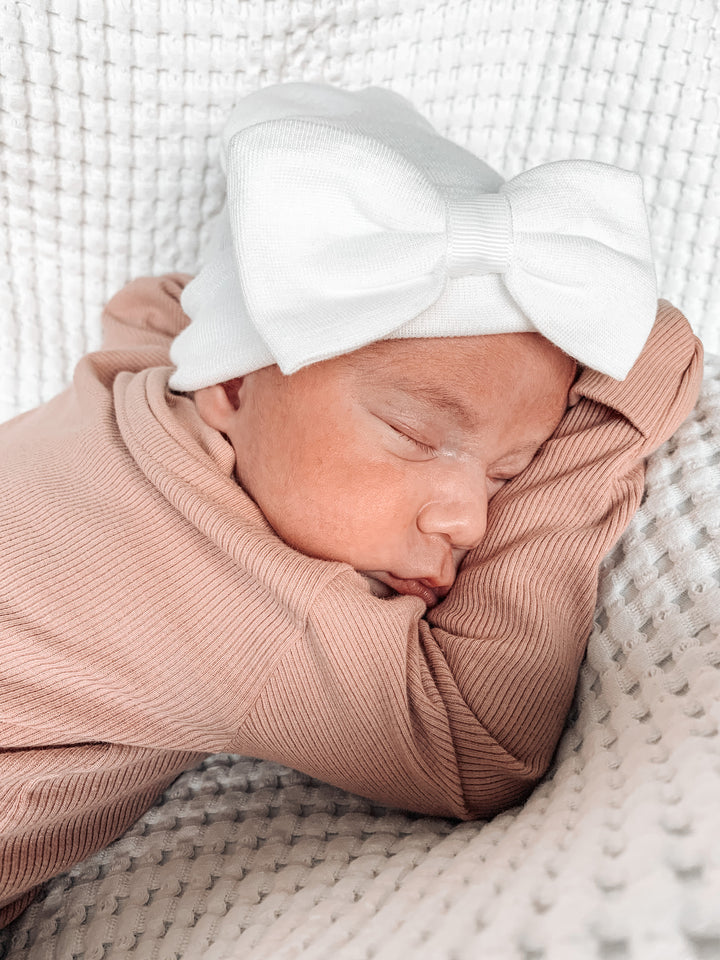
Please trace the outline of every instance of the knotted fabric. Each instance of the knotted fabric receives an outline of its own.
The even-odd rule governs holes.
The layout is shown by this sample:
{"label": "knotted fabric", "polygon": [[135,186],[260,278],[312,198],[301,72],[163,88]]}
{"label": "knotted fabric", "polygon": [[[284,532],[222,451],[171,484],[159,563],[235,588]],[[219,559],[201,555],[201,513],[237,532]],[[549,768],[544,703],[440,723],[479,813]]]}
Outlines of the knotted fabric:
{"label": "knotted fabric", "polygon": [[621,380],[627,375],[647,339],[657,311],[657,290],[641,178],[635,173],[603,162],[575,159],[541,164],[506,181],[474,154],[438,134],[408,101],[395,92],[374,86],[352,92],[324,84],[298,82],[272,85],[246,96],[231,114],[224,130],[222,157],[226,178],[226,202],[217,220],[212,253],[198,275],[184,288],[182,305],[192,322],[172,343],[171,389],[190,390],[227,380],[274,363],[287,375],[309,364],[349,352],[379,339],[478,335],[524,331],[539,332],[583,364]]}

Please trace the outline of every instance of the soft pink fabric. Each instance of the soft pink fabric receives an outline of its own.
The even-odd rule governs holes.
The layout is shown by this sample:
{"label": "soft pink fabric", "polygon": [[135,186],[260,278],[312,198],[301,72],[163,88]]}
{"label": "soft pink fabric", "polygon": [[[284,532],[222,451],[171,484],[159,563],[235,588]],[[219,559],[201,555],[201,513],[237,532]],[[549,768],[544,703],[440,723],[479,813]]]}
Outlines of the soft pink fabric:
{"label": "soft pink fabric", "polygon": [[104,349],[80,360],[71,386],[51,402],[0,426],[2,509],[0,517],[0,908],[0,926],[27,903],[26,892],[119,836],[179,773],[206,753],[226,751],[276,760],[378,801],[440,816],[487,817],[525,797],[549,765],[570,704],[594,611],[599,562],[626,526],[643,495],[644,457],[672,433],[696,401],[702,374],[702,348],[678,309],[660,300],[655,327],[638,363],[624,383],[587,370],[576,384],[581,396],[531,466],[492,499],[486,540],[467,556],[449,596],[434,609],[412,596],[375,597],[365,578],[347,564],[309,558],[283,543],[233,477],[234,453],[226,439],[201,421],[190,397],[169,392],[169,341],[187,322],[179,303],[184,274],[133,281],[110,301],[104,315]]}

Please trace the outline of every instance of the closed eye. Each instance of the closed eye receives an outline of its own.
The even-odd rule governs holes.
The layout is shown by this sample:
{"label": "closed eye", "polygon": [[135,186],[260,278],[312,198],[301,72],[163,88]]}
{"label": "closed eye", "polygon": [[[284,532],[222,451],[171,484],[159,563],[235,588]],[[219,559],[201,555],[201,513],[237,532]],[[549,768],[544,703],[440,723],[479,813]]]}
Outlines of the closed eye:
{"label": "closed eye", "polygon": [[405,433],[396,427],[389,423],[388,424],[397,435],[408,443],[413,445],[427,455],[430,456],[434,455],[436,451],[432,446],[428,445]]}
{"label": "closed eye", "polygon": [[528,467],[542,447],[542,444],[530,447],[526,453],[520,459],[516,458],[514,463],[506,469],[495,467],[492,476],[493,481],[506,482],[513,479],[522,473]]}

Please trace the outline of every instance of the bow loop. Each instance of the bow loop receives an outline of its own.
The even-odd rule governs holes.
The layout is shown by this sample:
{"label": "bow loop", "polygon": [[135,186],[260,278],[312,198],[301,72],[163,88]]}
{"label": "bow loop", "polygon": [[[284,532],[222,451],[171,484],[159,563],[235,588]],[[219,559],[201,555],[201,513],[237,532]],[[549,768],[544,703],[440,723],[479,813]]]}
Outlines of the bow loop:
{"label": "bow loop", "polygon": [[515,241],[514,258],[503,279],[507,289],[540,333],[584,364],[622,380],[626,376],[648,337],[657,312],[657,288],[641,179],[636,173],[596,161],[571,160],[547,163],[521,173],[499,189],[509,200],[512,211]]}

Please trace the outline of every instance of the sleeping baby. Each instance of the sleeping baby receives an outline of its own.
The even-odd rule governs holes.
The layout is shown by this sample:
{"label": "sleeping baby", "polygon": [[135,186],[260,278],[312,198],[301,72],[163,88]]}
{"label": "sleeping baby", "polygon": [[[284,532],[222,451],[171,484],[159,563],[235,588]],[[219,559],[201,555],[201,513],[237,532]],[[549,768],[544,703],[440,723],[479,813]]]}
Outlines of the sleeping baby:
{"label": "sleeping baby", "polygon": [[103,313],[103,348],[80,359],[71,385],[53,400],[0,426],[3,509],[0,519],[0,926],[17,916],[45,881],[112,841],[146,810],[179,773],[212,752],[230,752],[278,761],[377,802],[431,815],[484,819],[524,799],[548,769],[568,712],[593,618],[600,561],[625,529],[643,496],[644,458],[672,434],[696,403],[702,371],[702,348],[680,311],[657,295],[640,177],[607,164],[577,159],[544,164],[505,182],[476,156],[439,135],[400,95],[376,87],[350,92],[322,84],[288,82],[257,91],[242,100],[225,125],[222,155],[228,190],[206,263],[194,277],[177,273],[133,281],[112,298]]}

